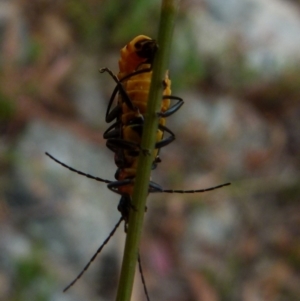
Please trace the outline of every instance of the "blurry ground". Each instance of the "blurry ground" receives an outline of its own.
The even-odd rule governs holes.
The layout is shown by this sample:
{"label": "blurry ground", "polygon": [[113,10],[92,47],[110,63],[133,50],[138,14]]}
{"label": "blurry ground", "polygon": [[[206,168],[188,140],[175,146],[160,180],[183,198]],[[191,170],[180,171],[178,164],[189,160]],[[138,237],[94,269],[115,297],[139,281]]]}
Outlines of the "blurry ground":
{"label": "blurry ground", "polygon": [[[170,69],[174,94],[183,97],[185,104],[179,112],[168,120],[168,125],[176,134],[176,141],[161,151],[162,162],[153,174],[153,179],[165,188],[186,189],[203,188],[230,181],[233,185],[212,192],[190,195],[153,195],[149,197],[141,254],[151,301],[203,301],[234,300],[239,301],[300,300],[300,85],[300,1],[258,0],[207,1],[183,1],[175,30]],[[97,69],[106,66],[117,72],[118,50],[139,33],[156,36],[159,1],[130,1],[123,5],[118,1],[73,0],[59,1],[1,1],[0,8],[0,225],[0,301],[52,300],[114,300],[124,239],[122,226],[83,278],[68,292],[63,295],[62,290],[78,273],[108,234],[119,218],[117,207],[119,197],[108,191],[105,185],[79,176],[59,166],[43,154],[47,151],[73,167],[100,177],[113,179],[115,168],[111,152],[106,149],[102,134],[107,127],[104,117],[109,97],[114,85],[109,76],[99,74]],[[133,300],[145,300],[138,273]]]}

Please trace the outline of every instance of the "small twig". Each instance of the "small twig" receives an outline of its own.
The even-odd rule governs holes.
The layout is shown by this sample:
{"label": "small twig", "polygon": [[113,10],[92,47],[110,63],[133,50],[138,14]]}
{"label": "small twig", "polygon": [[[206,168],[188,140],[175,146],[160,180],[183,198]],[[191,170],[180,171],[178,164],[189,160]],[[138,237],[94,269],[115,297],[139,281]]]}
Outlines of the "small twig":
{"label": "small twig", "polygon": [[[155,142],[158,125],[158,119],[157,114],[160,110],[163,88],[162,82],[165,77],[165,74],[168,68],[169,55],[171,48],[171,42],[176,15],[179,4],[179,0],[162,0],[161,14],[157,42],[158,40],[159,49],[154,60],[153,67],[153,71],[145,121],[141,145],[143,150],[149,150],[151,154],[154,149]],[[139,243],[142,230],[144,214],[148,192],[149,182],[153,157],[144,152],[140,152],[134,189],[132,204],[136,210],[131,210],[129,218],[128,228],[121,272],[116,301],[130,301],[131,296],[138,253]]]}

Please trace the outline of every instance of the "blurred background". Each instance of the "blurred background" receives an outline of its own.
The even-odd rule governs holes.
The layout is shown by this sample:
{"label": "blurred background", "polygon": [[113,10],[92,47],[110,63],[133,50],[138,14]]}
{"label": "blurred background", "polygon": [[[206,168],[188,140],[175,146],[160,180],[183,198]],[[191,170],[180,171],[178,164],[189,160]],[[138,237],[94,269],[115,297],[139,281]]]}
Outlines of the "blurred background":
{"label": "blurred background", "polygon": [[[300,300],[300,68],[300,0],[186,0],[182,0],[173,40],[170,67],[173,94],[183,98],[186,104],[166,122],[176,134],[176,141],[161,151],[161,162],[151,178],[165,188],[182,189],[198,189],[229,182],[233,185],[215,191],[190,195],[150,195],[141,248],[141,256],[151,301],[239,301]],[[119,50],[140,33],[156,38],[161,1],[71,0],[1,0],[0,5],[0,242],[0,301],[45,301],[114,300],[116,291],[125,236],[122,226],[84,276],[66,294],[61,291],[77,275],[109,233],[120,217],[117,207],[119,197],[108,190],[105,185],[70,172],[45,156],[45,151],[77,169],[107,179],[113,179],[115,170],[113,155],[106,147],[102,135],[108,126],[104,121],[106,109],[114,84],[108,74],[99,74],[98,69],[106,66],[118,73]],[[137,272],[133,300],[146,300],[142,290],[140,277]]]}

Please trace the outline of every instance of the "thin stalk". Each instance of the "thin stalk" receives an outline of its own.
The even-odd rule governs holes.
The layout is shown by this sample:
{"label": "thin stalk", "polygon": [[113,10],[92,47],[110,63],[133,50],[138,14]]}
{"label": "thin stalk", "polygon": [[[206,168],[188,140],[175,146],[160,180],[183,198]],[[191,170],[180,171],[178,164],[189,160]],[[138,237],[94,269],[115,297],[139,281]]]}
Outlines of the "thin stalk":
{"label": "thin stalk", "polygon": [[153,71],[146,115],[141,145],[142,149],[147,151],[141,151],[139,155],[137,172],[132,200],[133,208],[130,213],[122,266],[116,301],[130,301],[132,290],[136,265],[138,256],[138,248],[141,235],[147,196],[152,163],[153,159],[152,152],[153,154],[158,124],[158,118],[157,114],[160,110],[163,88],[162,82],[165,76],[168,64],[171,47],[171,40],[173,32],[176,14],[178,10],[179,0],[162,0],[160,21],[157,42],[158,40],[159,49],[155,58],[153,66]]}

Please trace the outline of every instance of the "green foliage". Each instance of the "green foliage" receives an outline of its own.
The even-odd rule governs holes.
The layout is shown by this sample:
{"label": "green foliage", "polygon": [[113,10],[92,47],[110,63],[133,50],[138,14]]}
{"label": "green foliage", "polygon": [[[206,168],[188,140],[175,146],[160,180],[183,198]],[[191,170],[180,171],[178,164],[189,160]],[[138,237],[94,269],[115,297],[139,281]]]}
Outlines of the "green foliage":
{"label": "green foliage", "polygon": [[26,63],[31,64],[35,64],[43,52],[44,50],[40,42],[32,37],[29,41],[29,45],[27,49],[26,58]]}
{"label": "green foliage", "polygon": [[157,31],[157,24],[151,26],[153,20],[157,20],[159,15],[159,1],[149,1],[145,0],[137,1],[101,1],[67,0],[64,6],[65,14],[68,20],[72,25],[74,35],[83,47],[91,49],[102,47],[109,49],[112,44],[119,45],[129,40],[138,34],[147,34],[151,36]]}
{"label": "green foliage", "polygon": [[172,86],[178,89],[184,88],[196,84],[199,79],[204,77],[205,70],[204,69],[204,63],[203,59],[197,50],[196,37],[191,38],[191,36],[186,34],[188,32],[193,32],[191,25],[185,14],[181,13],[179,21],[177,22],[175,38],[173,42],[172,47],[170,65],[172,82]]}
{"label": "green foliage", "polygon": [[[119,14],[117,17],[113,33],[115,42],[122,41],[126,41],[130,39],[138,33],[148,35],[152,37],[156,34],[157,30],[158,23],[153,24],[153,20],[159,20],[159,15],[160,1],[154,1],[140,0],[140,1],[127,1],[125,6],[124,4],[121,11],[119,7],[114,12]],[[133,4],[130,6],[130,2]]]}
{"label": "green foliage", "polygon": [[50,296],[52,291],[50,283],[51,283],[51,279],[47,274],[43,259],[39,251],[34,251],[27,257],[22,258],[16,261],[15,274],[15,286],[14,295],[11,300],[16,301],[30,300],[35,301],[45,301],[50,300]]}
{"label": "green foliage", "polygon": [[16,109],[14,104],[10,99],[10,98],[0,91],[0,122],[7,122],[14,116],[15,110]]}
{"label": "green foliage", "polygon": [[18,261],[17,266],[17,286],[24,288],[29,286],[32,282],[39,278],[40,275],[44,273],[44,271],[41,262],[39,262],[38,258],[28,257],[30,258],[25,258]]}
{"label": "green foliage", "polygon": [[300,270],[300,244],[299,242],[292,246],[291,246],[290,250],[287,251],[287,254],[283,254],[286,256],[288,263],[289,261],[290,266],[296,270]]}
{"label": "green foliage", "polygon": [[99,35],[101,22],[101,16],[104,14],[103,9],[103,4],[99,1],[70,0],[66,0],[64,9],[68,20],[72,25],[74,36],[87,48],[93,47],[99,43],[100,39]]}

